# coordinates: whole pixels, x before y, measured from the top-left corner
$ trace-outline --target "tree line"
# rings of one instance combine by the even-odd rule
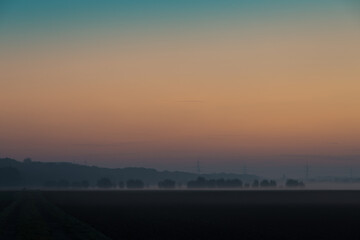
[[[277,181],[273,180],[264,179],[260,180],[256,179],[250,183],[248,182],[244,183],[239,179],[207,179],[203,177],[198,177],[197,179],[186,182],[186,188],[191,189],[222,189],[226,188],[230,189],[245,188],[274,188],[278,187]],[[86,189],[92,187],[103,189],[111,189],[115,188],[122,189],[143,189],[149,187],[140,179],[130,179],[126,181],[113,182],[109,178],[103,177],[98,179],[95,185],[91,186],[88,180],[70,182],[66,180],[52,181],[47,181],[44,185],[44,187],[49,188],[63,188]],[[183,187],[181,183],[178,183],[174,180],[170,179],[166,179],[158,182],[157,188],[162,189],[174,189]],[[287,179],[285,183],[285,187],[303,187],[306,185],[301,181],[293,179]]]

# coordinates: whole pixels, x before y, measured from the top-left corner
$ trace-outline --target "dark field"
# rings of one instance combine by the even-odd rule
[[[13,201],[14,197],[14,196],[16,193],[11,191],[1,192],[0,190],[0,212]]]
[[[66,239],[77,240],[108,240],[108,238],[88,225],[65,213],[44,198],[41,192],[37,191],[25,191],[17,192],[0,192],[1,205],[0,218],[0,240],[46,240],[50,239],[55,240],[62,240]]]
[[[84,222],[113,239],[360,239],[360,191],[54,191],[52,192],[43,192],[43,196],[48,200],[70,215]]]

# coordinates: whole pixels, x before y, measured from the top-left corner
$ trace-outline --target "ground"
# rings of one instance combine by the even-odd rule
[[[3,209],[0,215],[0,239],[3,240],[21,239],[32,240],[43,240],[52,239],[56,240],[71,239],[78,240],[95,239],[104,240],[108,238],[88,225],[80,221],[65,213],[45,199],[44,198],[41,192],[25,191],[20,192],[14,192],[8,193],[7,199],[11,195],[12,199],[11,203]]]
[[[153,239],[360,239],[360,231],[357,226],[360,218],[360,191],[202,191],[145,191],[27,191],[0,193],[0,207],[2,211],[0,215],[0,239]]]

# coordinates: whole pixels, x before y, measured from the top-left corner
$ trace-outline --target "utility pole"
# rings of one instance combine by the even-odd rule
[[[197,164],[197,172],[199,175],[201,171],[200,170],[200,163],[198,159]]]

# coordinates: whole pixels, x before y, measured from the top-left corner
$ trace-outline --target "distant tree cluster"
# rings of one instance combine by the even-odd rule
[[[212,179],[208,180],[202,177],[198,177],[196,180],[187,182],[187,187],[190,188],[241,188],[243,184],[241,180],[237,179],[227,179],[229,180],[221,179]]]
[[[266,188],[271,187],[273,188],[277,186],[277,182],[274,180],[270,180],[264,179],[260,181],[256,179],[253,181],[251,185],[248,183],[243,184],[242,180],[236,179],[212,179],[208,180],[202,177],[198,177],[196,180],[190,181],[188,182],[187,187],[190,188],[240,188],[244,187],[245,188],[249,188],[250,186],[253,188],[259,188],[257,187]]]
[[[293,179],[288,179],[286,182],[286,187],[305,187],[305,184],[301,181]]]
[[[212,188],[214,189],[219,188],[219,189],[226,188],[232,189],[241,188],[276,188],[278,183],[274,180],[270,180],[264,179],[260,180],[256,179],[252,182],[243,183],[240,179],[207,179],[203,177],[196,178],[198,179],[187,182],[187,188],[191,189]],[[95,186],[100,189],[110,189],[114,188],[125,189],[144,189],[146,186],[142,180],[138,179],[130,179],[126,181],[119,181],[117,184],[111,181],[109,178],[104,177],[99,179],[98,179]],[[58,181],[49,181],[45,182],[44,187],[49,188],[55,188],[64,189],[68,188],[81,189],[86,189],[90,187],[90,183],[86,180],[69,182],[69,181],[62,179]],[[18,171],[11,169],[0,169],[0,174],[2,170],[4,170],[2,175],[0,175],[0,186],[1,182],[5,183],[5,179],[4,177],[5,175],[8,182],[11,178],[13,181],[19,177]],[[180,186],[174,180],[170,179],[165,179],[158,182],[158,189],[174,189]],[[286,187],[303,187],[306,185],[301,181],[293,179],[288,179],[285,184]]]
[[[252,186],[252,187],[256,188],[259,187],[264,188],[271,187],[273,188],[277,186],[277,182],[274,180],[270,180],[264,179],[260,181],[256,179],[256,180],[253,181]]]

